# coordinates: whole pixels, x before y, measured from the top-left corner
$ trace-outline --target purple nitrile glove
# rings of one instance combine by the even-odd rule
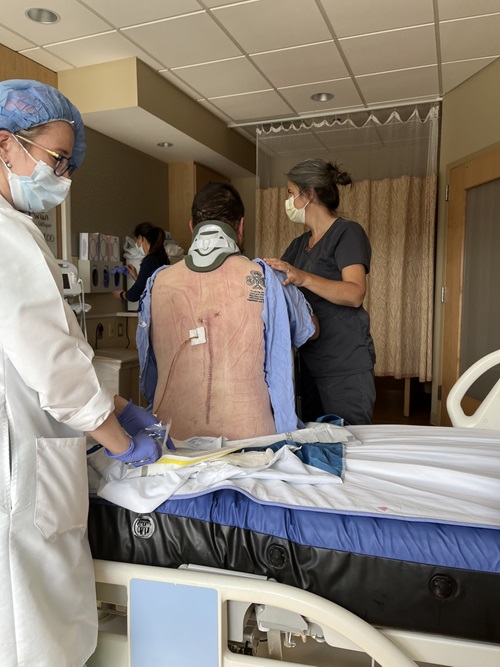
[[[131,441],[129,449],[124,453],[116,455],[111,454],[106,448],[105,452],[108,457],[119,460],[127,464],[132,464],[137,467],[154,463],[162,456],[162,447],[156,438],[146,432],[142,432],[135,435]]]
[[[140,431],[146,428],[159,424],[159,419],[143,408],[136,405],[130,400],[127,405],[117,418],[122,427],[132,438]]]

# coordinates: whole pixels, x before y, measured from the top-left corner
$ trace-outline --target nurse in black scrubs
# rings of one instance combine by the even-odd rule
[[[288,197],[285,204],[287,215],[292,222],[306,225],[308,231],[292,241],[281,259],[265,259],[269,265],[288,274],[283,284],[293,283],[301,289],[319,319],[320,335],[316,340],[307,342],[300,350],[300,377],[303,421],[313,421],[322,415],[333,414],[343,418],[350,424],[371,424],[375,396],[374,373],[375,352],[370,330],[369,315],[362,306],[366,290],[366,276],[370,269],[371,249],[367,235],[359,223],[337,216],[339,201],[339,187],[352,183],[350,175],[332,164],[319,159],[310,159],[297,164],[288,173]]]
[[[139,300],[146,286],[147,280],[156,270],[162,266],[170,264],[164,245],[166,235],[163,229],[148,222],[143,222],[136,226],[134,230],[134,235],[136,246],[143,256],[138,274],[135,267],[131,265],[126,265],[129,271],[131,276],[135,281],[131,288],[127,290],[115,290],[112,295],[124,302],[128,301],[135,302]]]

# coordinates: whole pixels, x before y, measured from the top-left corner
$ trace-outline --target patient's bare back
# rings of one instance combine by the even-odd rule
[[[262,315],[265,287],[264,277],[260,266],[241,256],[231,256],[213,272],[193,272],[182,262],[160,273],[156,278],[152,293],[152,340],[158,367],[158,380],[153,409],[164,422],[170,419],[172,436],[177,439],[185,439],[197,435],[225,436],[230,439],[244,438],[276,433],[266,384],[264,378],[264,337]]]

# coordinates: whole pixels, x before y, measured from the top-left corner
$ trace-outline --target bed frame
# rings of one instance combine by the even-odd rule
[[[340,666],[338,649],[358,652],[361,662],[353,662],[358,656],[351,654],[349,665],[368,665],[366,654],[380,667],[416,667],[415,661],[450,667],[498,667],[500,663],[500,645],[374,627],[338,605],[306,591],[260,577],[208,568],[186,566],[174,569],[96,560],[95,567],[100,626],[97,651],[88,663],[88,667],[146,667],[160,665],[187,667],[268,667],[279,660],[284,667],[295,665]]]
[[[284,666],[368,666],[366,655],[371,658],[371,667],[416,667],[416,661],[429,665],[452,667],[500,667],[500,645],[490,643],[373,626],[342,607],[312,593],[259,576],[198,566],[181,565],[180,569],[94,560],[100,621],[97,651],[88,662],[88,667],[268,667],[278,660]],[[460,404],[462,396],[475,377],[500,362],[499,350],[473,366],[458,383],[448,402],[448,410],[455,426],[463,417]],[[499,428],[497,406],[500,390],[500,379],[483,403],[476,420],[469,420],[465,425],[480,425],[486,428]]]

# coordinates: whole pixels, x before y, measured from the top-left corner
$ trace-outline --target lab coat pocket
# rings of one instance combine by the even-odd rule
[[[36,444],[36,491],[35,524],[46,540],[53,540],[59,535],[75,529],[85,529],[87,523],[88,507],[88,488],[86,462],[86,437],[74,437],[72,438],[38,438]]]

